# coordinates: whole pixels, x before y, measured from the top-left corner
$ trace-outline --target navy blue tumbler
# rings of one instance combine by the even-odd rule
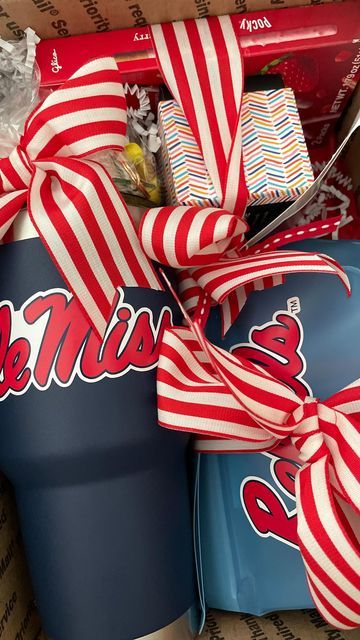
[[[0,246],[0,466],[14,485],[35,594],[46,633],[54,640],[131,640],[145,636],[155,639],[185,640],[193,636],[183,619],[195,601],[190,510],[186,463],[187,438],[160,428],[157,424],[155,377],[158,348],[164,328],[178,312],[169,294],[148,289],[129,288],[121,290],[103,343],[94,335],[38,238],[32,237]]]

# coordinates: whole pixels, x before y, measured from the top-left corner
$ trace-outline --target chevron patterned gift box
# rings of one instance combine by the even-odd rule
[[[262,205],[295,200],[313,183],[313,174],[293,92],[290,88],[272,90],[249,92],[243,95],[242,119],[244,166],[247,186],[249,193],[249,205]],[[182,110],[174,100],[159,103],[159,131],[162,143],[162,165],[168,201],[172,204],[215,206],[220,205],[201,153]]]

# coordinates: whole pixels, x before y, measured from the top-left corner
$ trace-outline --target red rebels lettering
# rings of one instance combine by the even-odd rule
[[[130,305],[123,303],[123,291],[119,291],[116,305],[103,342],[93,332],[72,296],[64,290],[54,290],[38,294],[25,303],[21,310],[15,311],[11,303],[4,303],[0,308],[0,401],[10,393],[23,393],[32,382],[39,389],[45,389],[53,381],[63,386],[70,385],[75,375],[87,382],[93,382],[104,377],[119,377],[131,369],[139,371],[152,369],[157,364],[159,348],[165,328],[171,324],[172,318],[170,309],[166,307],[162,309],[155,327],[152,312],[145,308],[135,311]]]
[[[2,372],[2,378],[0,382],[0,398],[8,394],[8,392],[21,392],[24,387],[28,384],[31,374],[30,369],[26,366],[28,362],[30,354],[30,346],[27,340],[23,338],[19,338],[15,340],[10,344],[11,330],[11,310],[9,305],[4,304],[0,310],[0,372]]]
[[[297,464],[291,461],[283,459],[277,459],[274,463],[272,469],[272,474],[278,482],[283,489],[291,496],[295,496],[295,477],[299,467]]]
[[[291,546],[297,546],[297,518],[295,510],[292,513],[288,511],[285,504],[282,500],[277,491],[263,480],[251,478],[245,481],[242,486],[241,496],[244,509],[250,523],[255,530],[257,534],[263,537],[274,537]]]
[[[279,312],[274,315],[273,321],[260,327],[254,327],[251,331],[249,337],[249,344],[235,345],[232,350],[233,354],[247,359],[266,368],[275,378],[283,382],[293,389],[298,396],[303,399],[310,393],[310,389],[302,378],[305,368],[305,362],[300,350],[302,342],[302,331],[300,323],[297,317],[285,312]]]

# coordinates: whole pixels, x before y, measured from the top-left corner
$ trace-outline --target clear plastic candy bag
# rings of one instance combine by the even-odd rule
[[[155,155],[159,148],[160,142],[155,116],[150,109],[154,107],[147,97],[146,89],[142,87],[124,85],[127,89],[126,94],[135,95],[135,88],[139,96],[139,107],[135,109],[128,105],[128,115],[127,136],[128,142],[122,152],[102,152],[96,155],[96,159],[107,169],[119,190],[124,196],[128,204],[146,207],[160,206],[162,199],[162,188]]]

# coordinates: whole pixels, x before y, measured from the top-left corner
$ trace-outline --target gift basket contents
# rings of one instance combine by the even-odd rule
[[[335,4],[277,9],[267,12],[215,16],[143,26],[131,30],[40,41],[30,27],[18,42],[0,41],[0,148],[0,299],[0,468],[13,485],[31,579],[44,633],[53,640],[190,640],[199,634],[210,640],[360,638],[360,347],[357,335],[360,322],[360,229],[358,204],[343,154],[359,132],[360,117],[355,115],[346,132],[343,115],[357,99],[355,90],[360,74],[360,4],[355,0]],[[26,612],[17,613],[18,629],[11,637],[10,610],[0,629],[5,640],[34,640]],[[9,561],[0,559],[0,585]],[[13,558],[8,541],[4,558]],[[330,122],[321,140],[317,132]]]

